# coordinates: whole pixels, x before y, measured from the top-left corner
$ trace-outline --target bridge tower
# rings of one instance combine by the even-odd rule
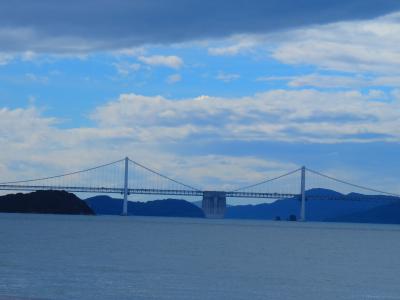
[[[300,217],[300,221],[304,221],[306,220],[305,201],[306,203],[305,186],[305,178],[306,168],[303,166],[301,169],[301,204]]]
[[[128,169],[129,163],[129,159],[127,156],[125,159],[125,164],[124,183],[124,194],[123,207],[122,214],[123,216],[127,216],[128,214],[128,176],[129,172]]]
[[[202,204],[202,208],[207,218],[223,218],[225,214],[226,208],[226,192],[216,191],[204,191],[203,194]]]

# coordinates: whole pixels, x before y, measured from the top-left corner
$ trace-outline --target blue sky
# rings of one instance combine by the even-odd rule
[[[399,193],[398,179],[400,143],[400,4],[396,1],[338,1],[321,5],[322,1],[255,1],[250,5],[238,0],[237,6],[221,1],[172,1],[167,4],[156,1],[102,1],[98,6],[94,1],[76,2],[54,6],[51,1],[0,3],[0,141],[2,145],[0,156],[0,181],[46,175],[83,168],[121,158],[125,155],[174,177],[204,188],[233,188],[246,182],[252,183],[304,165],[347,180]]]

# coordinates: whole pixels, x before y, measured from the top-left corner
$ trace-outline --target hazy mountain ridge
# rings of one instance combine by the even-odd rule
[[[363,212],[373,208],[392,203],[395,199],[394,197],[377,195],[379,196],[364,195],[353,193],[345,195],[332,190],[318,188],[320,189],[312,189],[306,192],[306,196],[310,198],[306,202],[306,219],[310,221],[324,221],[350,214]],[[274,219],[279,216],[282,219],[288,219],[290,215],[296,215],[299,219],[300,203],[299,199],[291,198],[286,199],[281,199],[271,203],[266,203],[254,205],[238,205],[227,208],[226,218],[262,219]]]
[[[204,213],[199,207],[185,200],[173,199],[166,199],[162,200],[156,200],[145,202],[136,202],[128,201],[128,215],[151,216],[160,216],[183,217],[193,217],[204,218]],[[95,196],[85,200],[88,205],[94,210],[96,214],[105,215],[121,215],[122,211],[123,200],[109,197],[110,196]]]
[[[380,206],[391,204],[395,198],[387,196],[376,196],[364,195],[353,193],[346,195],[327,189],[311,189],[305,193],[310,198],[306,203],[307,220],[312,221],[331,221],[336,218],[355,213],[361,213]],[[293,198],[282,199],[269,203],[265,203],[254,205],[245,205],[227,206],[225,218],[244,219],[261,219],[272,220],[279,216],[282,220],[289,219],[290,215],[294,215],[299,219],[300,204],[300,200]],[[128,212],[130,215],[159,216],[176,216],[205,217],[200,208],[201,201],[190,203],[184,200],[169,199],[144,202],[128,202]],[[107,214],[120,215],[122,211],[122,199],[116,199],[105,196],[98,196],[86,199],[87,203],[95,210],[97,214]]]

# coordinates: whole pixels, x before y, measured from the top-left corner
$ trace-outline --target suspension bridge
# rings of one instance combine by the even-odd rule
[[[384,195],[400,201],[400,195],[369,187],[356,184],[329,176],[311,169],[304,167],[249,185],[229,191],[209,191],[197,188],[172,178],[126,157],[123,159],[91,168],[59,175],[47,177],[24,180],[4,182],[0,183],[0,190],[9,191],[23,191],[60,190],[75,193],[122,194],[124,199],[121,215],[127,215],[128,195],[163,195],[193,197],[202,197],[202,208],[206,216],[210,218],[222,218],[226,211],[226,198],[243,198],[274,199],[295,198],[300,201],[300,220],[306,220],[306,200],[314,198],[323,199],[346,199],[346,195],[351,194],[353,200],[359,195]],[[335,194],[325,194],[328,188],[339,192]],[[306,193],[312,189],[313,193]]]

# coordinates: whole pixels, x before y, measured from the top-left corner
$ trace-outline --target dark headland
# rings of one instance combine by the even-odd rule
[[[3,196],[0,196],[0,212],[17,213],[30,213],[53,214],[71,214],[90,215],[94,215],[93,210],[83,201],[73,194],[63,191],[37,191],[32,193],[22,194],[24,193],[11,194]]]

